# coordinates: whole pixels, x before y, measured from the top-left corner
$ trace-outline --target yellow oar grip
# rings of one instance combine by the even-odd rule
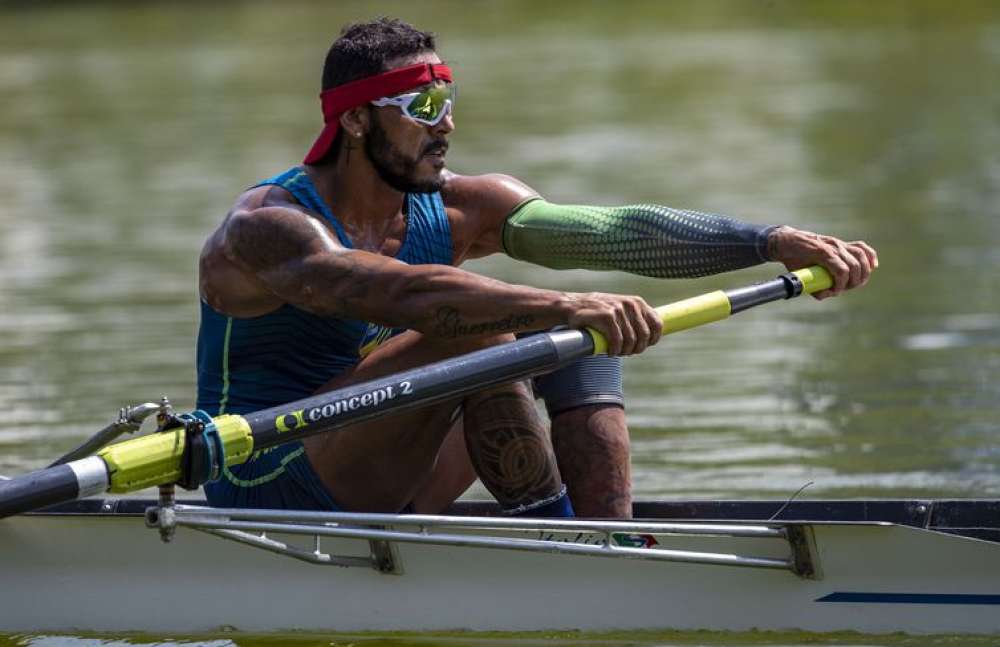
[[[812,266],[792,272],[803,282],[803,293],[810,294],[831,288],[833,284],[832,278],[825,268],[818,266]]]
[[[730,314],[730,303],[724,291],[716,291],[655,308],[663,325],[663,334],[669,334],[727,318]],[[594,355],[607,353],[607,340],[597,331],[591,328],[587,329],[594,341]]]
[[[720,290],[656,308],[663,325],[663,334],[669,334],[727,318],[731,313],[731,303],[726,293]],[[802,283],[804,293],[811,294],[832,287],[832,278],[824,268],[819,266],[813,266],[792,272]],[[607,341],[602,334],[591,328],[586,328],[594,343],[594,355],[607,352]]]
[[[177,430],[148,435],[106,447],[97,453],[105,462],[109,470],[111,486],[108,491],[114,493],[125,493],[144,488],[177,481],[181,476],[181,460],[185,443],[183,430]],[[253,450],[253,441],[249,424],[241,415],[222,415],[213,419],[225,447],[227,466],[246,462]]]
[[[730,303],[726,294],[720,290],[655,308],[663,324],[663,334],[669,334],[727,318],[731,313]]]
[[[593,355],[605,354],[607,352],[608,346],[606,338],[598,331],[587,326],[586,330],[593,339],[594,349]]]

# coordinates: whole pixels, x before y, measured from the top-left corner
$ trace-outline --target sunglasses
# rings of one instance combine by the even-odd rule
[[[386,106],[391,105],[399,107],[403,114],[420,123],[430,126],[436,126],[451,110],[456,97],[456,91],[452,83],[446,83],[431,86],[423,91],[403,94],[371,101],[372,106]]]

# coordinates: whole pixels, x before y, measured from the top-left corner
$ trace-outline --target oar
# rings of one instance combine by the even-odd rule
[[[515,341],[318,395],[246,415],[221,415],[212,420],[224,448],[226,466],[244,463],[253,452],[392,413],[396,413],[459,397],[485,388],[552,371],[579,358],[607,351],[607,341],[594,330],[564,330],[538,334]],[[137,438],[104,448],[95,455],[0,482],[0,518],[105,492],[125,493],[178,481],[182,476],[182,459],[186,438],[183,427]],[[713,322],[760,304],[827,289],[833,284],[827,271],[817,266],[788,273],[766,282],[734,290],[713,292],[657,308],[667,334]]]

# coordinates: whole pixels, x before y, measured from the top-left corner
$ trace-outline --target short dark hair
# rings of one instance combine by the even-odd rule
[[[326,56],[322,77],[322,90],[387,71],[389,62],[435,50],[435,37],[433,33],[421,31],[399,19],[380,17],[367,22],[349,24],[343,28],[339,37],[331,46]]]

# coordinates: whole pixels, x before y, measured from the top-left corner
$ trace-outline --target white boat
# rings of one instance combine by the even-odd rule
[[[491,503],[461,502],[443,516],[357,514],[215,509],[189,505],[159,507],[149,500],[83,499],[44,511],[0,520],[0,632],[113,631],[192,633],[223,629],[249,632],[433,630],[780,630],[1000,634],[1000,501],[987,500],[746,501],[638,503],[635,521],[519,520],[497,517]]]
[[[1000,634],[1000,501],[705,502],[639,504],[634,521],[519,520],[497,517],[488,504],[461,504],[444,517],[217,509],[173,503],[173,483],[195,487],[258,450],[394,412],[411,409],[554,369],[580,357],[602,352],[606,340],[594,332],[560,329],[245,415],[174,414],[167,400],[123,409],[115,422],[48,468],[0,482],[0,632],[115,631],[190,633],[229,628],[245,632],[432,630],[780,630]],[[659,308],[666,334],[716,321],[754,306],[828,288],[831,277],[821,268],[807,268],[749,287],[706,294]],[[143,418],[156,414],[159,432],[104,447],[111,437],[138,429]],[[161,486],[162,504],[87,496],[133,493],[150,486]]]

